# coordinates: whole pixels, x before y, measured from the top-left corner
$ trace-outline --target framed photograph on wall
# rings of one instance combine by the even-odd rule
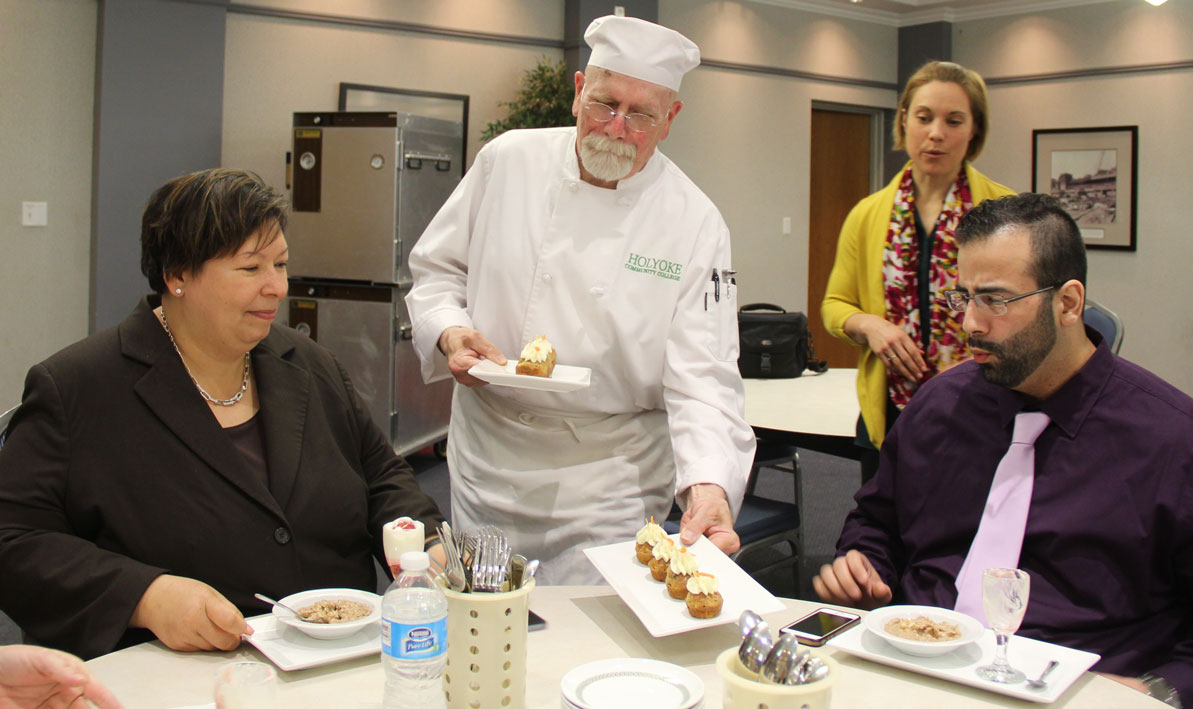
[[[1087,248],[1136,251],[1137,126],[1033,130],[1033,162],[1032,191],[1050,194],[1060,200],[1066,210],[1078,224]]]

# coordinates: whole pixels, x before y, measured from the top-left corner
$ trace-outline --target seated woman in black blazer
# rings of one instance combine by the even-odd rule
[[[232,649],[250,629],[243,616],[267,611],[252,593],[277,597],[317,587],[375,588],[373,557],[383,561],[381,526],[405,514],[434,527],[443,517],[371,420],[344,371],[328,351],[293,330],[271,324],[287,292],[286,202],[252,173],[215,168],[170,180],[153,194],[143,216],[141,267],[153,290],[121,324],[70,346],[29,370],[22,402],[0,455],[0,605],[34,641],[90,658],[153,636],[177,650]]]

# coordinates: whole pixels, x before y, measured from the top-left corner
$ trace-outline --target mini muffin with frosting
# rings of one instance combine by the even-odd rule
[[[665,581],[669,595],[673,598],[680,599],[685,599],[687,595],[687,582],[698,571],[698,565],[695,556],[685,547],[681,547],[672,555]]]
[[[719,583],[713,575],[700,572],[688,578],[687,587],[686,604],[690,615],[695,618],[704,619],[716,617],[721,613],[723,598],[719,591]]]
[[[556,353],[552,345],[543,335],[539,335],[528,343],[523,349],[515,369],[517,374],[545,377],[550,377],[556,363]]]
[[[648,564],[652,576],[655,580],[660,582],[665,580],[672,556],[676,550],[676,546],[670,537],[665,537],[655,544],[652,549],[652,557]]]
[[[649,564],[652,557],[652,551],[655,544],[667,537],[665,530],[659,525],[654,522],[653,516],[651,516],[650,521],[639,530],[636,537],[635,553],[638,561],[644,564]]]

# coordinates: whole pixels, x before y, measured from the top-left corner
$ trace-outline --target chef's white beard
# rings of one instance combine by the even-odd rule
[[[580,156],[583,167],[598,180],[609,182],[621,180],[632,170],[636,156],[636,145],[620,142],[598,134],[590,134],[581,141]]]

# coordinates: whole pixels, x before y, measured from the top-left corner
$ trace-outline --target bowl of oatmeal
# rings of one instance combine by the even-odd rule
[[[306,590],[280,599],[281,603],[298,611],[302,618],[295,617],[291,612],[275,604],[271,613],[279,623],[289,626],[317,639],[331,639],[347,637],[378,621],[381,616],[381,598],[376,594],[355,589],[339,588]]]
[[[885,641],[901,652],[914,656],[929,657],[942,655],[978,640],[985,630],[981,622],[965,614],[953,610],[929,606],[897,605],[873,610],[864,619],[865,628]]]

